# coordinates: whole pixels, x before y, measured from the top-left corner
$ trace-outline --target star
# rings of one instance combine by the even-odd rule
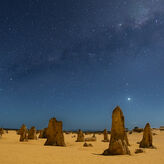
[[[131,101],[131,98],[129,96],[127,100],[130,101]]]

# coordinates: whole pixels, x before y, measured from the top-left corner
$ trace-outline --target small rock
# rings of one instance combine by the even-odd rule
[[[132,134],[132,131],[129,131],[129,134]]]
[[[141,153],[145,152],[141,149],[136,149],[135,152],[135,154]]]
[[[86,141],[83,145],[83,147],[93,147],[93,145],[89,143],[86,143]]]
[[[158,135],[156,133],[152,133],[153,136]]]
[[[75,138],[76,136],[77,135],[73,135],[72,138]]]

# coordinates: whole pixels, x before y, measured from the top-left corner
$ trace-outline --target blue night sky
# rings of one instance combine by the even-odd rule
[[[29,127],[34,125],[38,128],[42,128],[46,127],[50,118],[55,117],[63,122],[64,129],[77,129],[102,130],[105,128],[110,129],[112,111],[118,104],[122,109],[125,115],[126,127],[131,128],[135,126],[143,126],[149,121],[152,127],[158,127],[164,124],[164,16],[164,0],[1,0],[0,3],[0,126],[6,128],[19,128],[23,122]]]

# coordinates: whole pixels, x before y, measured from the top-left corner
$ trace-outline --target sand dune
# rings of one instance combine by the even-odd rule
[[[19,142],[19,135],[17,135],[15,131],[11,131],[10,130],[8,134],[4,134],[0,140],[0,164],[64,164],[62,163],[69,164],[93,164],[91,163],[98,164],[106,164],[108,163],[115,164],[164,164],[164,132],[159,131],[155,129],[156,136],[153,136],[153,142],[157,149],[144,149],[145,152],[140,154],[134,154],[135,149],[140,146],[135,142],[141,141],[142,137],[142,133],[135,133],[128,135],[129,141],[131,145],[129,148],[131,152],[131,155],[117,156],[104,156],[100,155],[109,145],[110,143],[102,142],[103,138],[103,134],[99,135],[96,135],[98,141],[92,142],[93,147],[83,147],[83,143],[75,142],[77,138],[72,138],[73,134],[64,134],[65,140],[67,147],[48,146],[44,146],[46,139],[31,140],[27,142]],[[87,137],[91,137],[92,135],[87,135]]]

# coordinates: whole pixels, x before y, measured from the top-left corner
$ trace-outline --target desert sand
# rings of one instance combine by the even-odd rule
[[[67,147],[49,146],[44,146],[46,139],[30,140],[27,142],[19,142],[19,138],[20,136],[16,134],[16,131],[11,131],[7,134],[5,133],[0,140],[0,164],[64,164],[106,164],[108,163],[113,164],[164,164],[164,131],[154,130],[152,131],[158,135],[153,136],[153,143],[158,149],[144,149],[144,153],[139,154],[135,154],[135,149],[139,148],[137,142],[142,140],[143,133],[133,133],[128,135],[129,142],[131,146],[129,147],[131,155],[107,156],[101,155],[105,149],[109,147],[109,142],[101,142],[104,138],[103,134],[96,134],[97,140],[94,142],[92,142],[93,147],[83,147],[84,142],[75,142],[77,138],[71,138],[76,134],[64,134],[65,142]],[[92,135],[85,135],[85,137],[91,137]],[[110,139],[110,134],[109,137]]]

